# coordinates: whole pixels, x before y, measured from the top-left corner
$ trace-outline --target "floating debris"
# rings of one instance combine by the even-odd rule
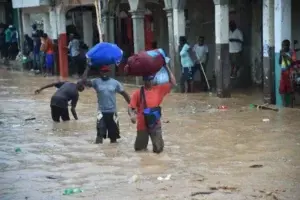
[[[34,116],[33,118],[29,118],[25,119],[25,121],[29,121],[36,120],[36,118]]]
[[[192,196],[203,195],[209,195],[215,192],[211,191],[202,191],[200,192],[194,192],[190,195]]]
[[[165,178],[161,177],[158,177],[157,180],[161,181],[166,180],[170,180],[171,176],[171,174],[168,174]]]
[[[256,165],[251,165],[250,168],[262,168],[264,166],[260,164],[254,164]]]
[[[130,184],[136,182],[138,182],[136,181],[140,178],[139,177],[138,175],[134,175],[129,179],[128,183]]]
[[[65,189],[63,195],[69,195],[78,193],[82,193],[84,191],[82,189],[78,188],[67,188],[69,189]]]

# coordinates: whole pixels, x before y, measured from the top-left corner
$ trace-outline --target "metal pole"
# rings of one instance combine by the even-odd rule
[[[19,28],[18,26],[19,32],[19,43],[20,51],[23,52],[24,48],[24,35],[23,26],[22,15],[22,11],[19,7],[17,10],[18,24]]]

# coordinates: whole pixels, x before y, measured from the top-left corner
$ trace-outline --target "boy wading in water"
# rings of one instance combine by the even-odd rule
[[[106,139],[106,132],[108,132],[108,138],[110,138],[111,143],[116,143],[120,137],[119,133],[120,134],[117,115],[116,100],[116,92],[122,95],[128,104],[131,101],[129,96],[120,82],[108,76],[108,73],[111,69],[105,66],[100,68],[100,78],[90,79],[92,80],[86,80],[90,68],[88,65],[82,77],[84,82],[87,87],[93,87],[97,94],[98,104],[97,127],[97,133],[96,144],[103,143],[103,138]]]
[[[279,91],[282,97],[283,105],[284,107],[292,106],[292,95],[294,91],[293,90],[292,81],[290,75],[291,77],[291,69],[293,61],[292,58],[292,51],[290,48],[290,41],[288,40],[284,40],[282,43],[282,48],[280,52],[279,63],[281,67],[281,74]]]
[[[170,92],[173,85],[176,85],[176,81],[174,76],[168,67],[167,68],[170,78],[170,82],[160,85],[153,85],[152,81],[154,78],[154,76],[143,77],[144,82],[144,86],[141,87],[141,89],[135,91],[132,96],[129,106],[129,115],[133,124],[137,123],[137,134],[134,146],[135,150],[138,151],[147,150],[148,141],[150,136],[153,146],[153,153],[161,153],[164,147],[164,143],[162,135],[161,122],[160,120],[161,116],[161,109],[160,105],[162,102],[164,97]]]
[[[35,91],[35,94],[38,94],[43,90],[47,88],[54,87],[58,88],[58,89],[54,94],[51,99],[50,105],[51,109],[51,115],[54,122],[60,122],[60,118],[64,121],[68,121],[70,120],[68,108],[68,102],[71,101],[71,110],[72,114],[77,121],[78,119],[77,114],[75,109],[79,98],[79,92],[81,92],[84,90],[84,86],[81,81],[80,81],[76,83],[66,82],[58,82],[47,85]]]

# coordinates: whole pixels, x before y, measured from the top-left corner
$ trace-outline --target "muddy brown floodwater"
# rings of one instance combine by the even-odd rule
[[[300,114],[299,110],[284,109],[279,112],[250,110],[248,107],[249,103],[260,103],[260,97],[253,93],[249,95],[236,94],[230,99],[220,99],[204,94],[170,94],[163,103],[163,127],[165,143],[165,151],[158,156],[150,152],[136,153],[133,149],[135,134],[135,126],[130,123],[125,102],[118,96],[118,107],[120,115],[122,137],[117,144],[111,144],[107,141],[101,145],[93,144],[95,137],[96,96],[92,88],[81,93],[77,111],[79,115],[79,120],[65,123],[53,124],[50,115],[49,100],[55,89],[48,89],[37,95],[32,94],[39,86],[53,82],[55,78],[36,77],[20,72],[9,72],[0,68],[0,200],[57,200],[61,199],[102,200],[181,200],[185,199],[232,200],[266,199],[275,200],[300,200],[300,194]],[[84,189],[83,193],[64,196],[62,191],[71,187]],[[227,111],[220,111],[216,108],[221,105],[229,106]],[[165,177],[171,175],[170,180],[158,180],[158,177]],[[16,152],[16,148],[20,148],[21,152]],[[37,119],[24,121],[29,118]],[[133,88],[126,88],[131,92]],[[265,118],[270,120],[264,123]]]

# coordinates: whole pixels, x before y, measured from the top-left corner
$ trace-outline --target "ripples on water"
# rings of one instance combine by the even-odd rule
[[[260,103],[260,96],[256,94],[249,96],[242,94],[234,94],[232,99],[221,99],[205,94],[170,94],[163,103],[163,127],[165,142],[165,151],[160,155],[156,155],[151,152],[151,141],[148,146],[149,152],[135,153],[133,147],[135,136],[135,126],[130,123],[125,102],[122,98],[118,96],[118,108],[120,112],[122,137],[118,144],[109,144],[107,140],[102,146],[93,144],[96,135],[95,130],[96,115],[97,111],[96,96],[93,90],[89,89],[81,94],[77,110],[80,120],[57,124],[51,121],[49,102],[51,95],[55,92],[54,88],[43,91],[40,95],[33,95],[34,89],[58,79],[54,78],[47,79],[24,75],[20,73],[11,73],[1,70],[0,77],[0,171],[0,199],[61,199],[63,190],[72,187],[78,187],[85,189],[83,193],[71,197],[79,199],[152,199],[191,199],[190,194],[202,190],[207,190],[208,186],[225,185],[238,187],[239,191],[230,193],[216,192],[206,197],[212,199],[247,199],[256,195],[261,195],[258,190],[274,191],[279,188],[287,190],[276,195],[282,199],[293,199],[297,200],[300,195],[299,190],[299,157],[300,143],[299,132],[300,124],[298,120],[300,115],[298,110],[282,110],[278,113],[271,111],[258,111],[247,108],[250,103]],[[163,176],[172,175],[169,181],[158,181],[156,177]],[[132,184],[127,183],[133,175],[138,175],[138,180]],[[262,164],[264,168],[254,169],[248,167],[254,164]],[[216,108],[221,105],[229,106],[227,111],[221,111]],[[271,119],[266,123],[261,120],[265,118]],[[17,147],[22,150],[18,153],[14,152]],[[37,120],[24,121],[33,117]],[[127,88],[131,93],[133,88]]]

